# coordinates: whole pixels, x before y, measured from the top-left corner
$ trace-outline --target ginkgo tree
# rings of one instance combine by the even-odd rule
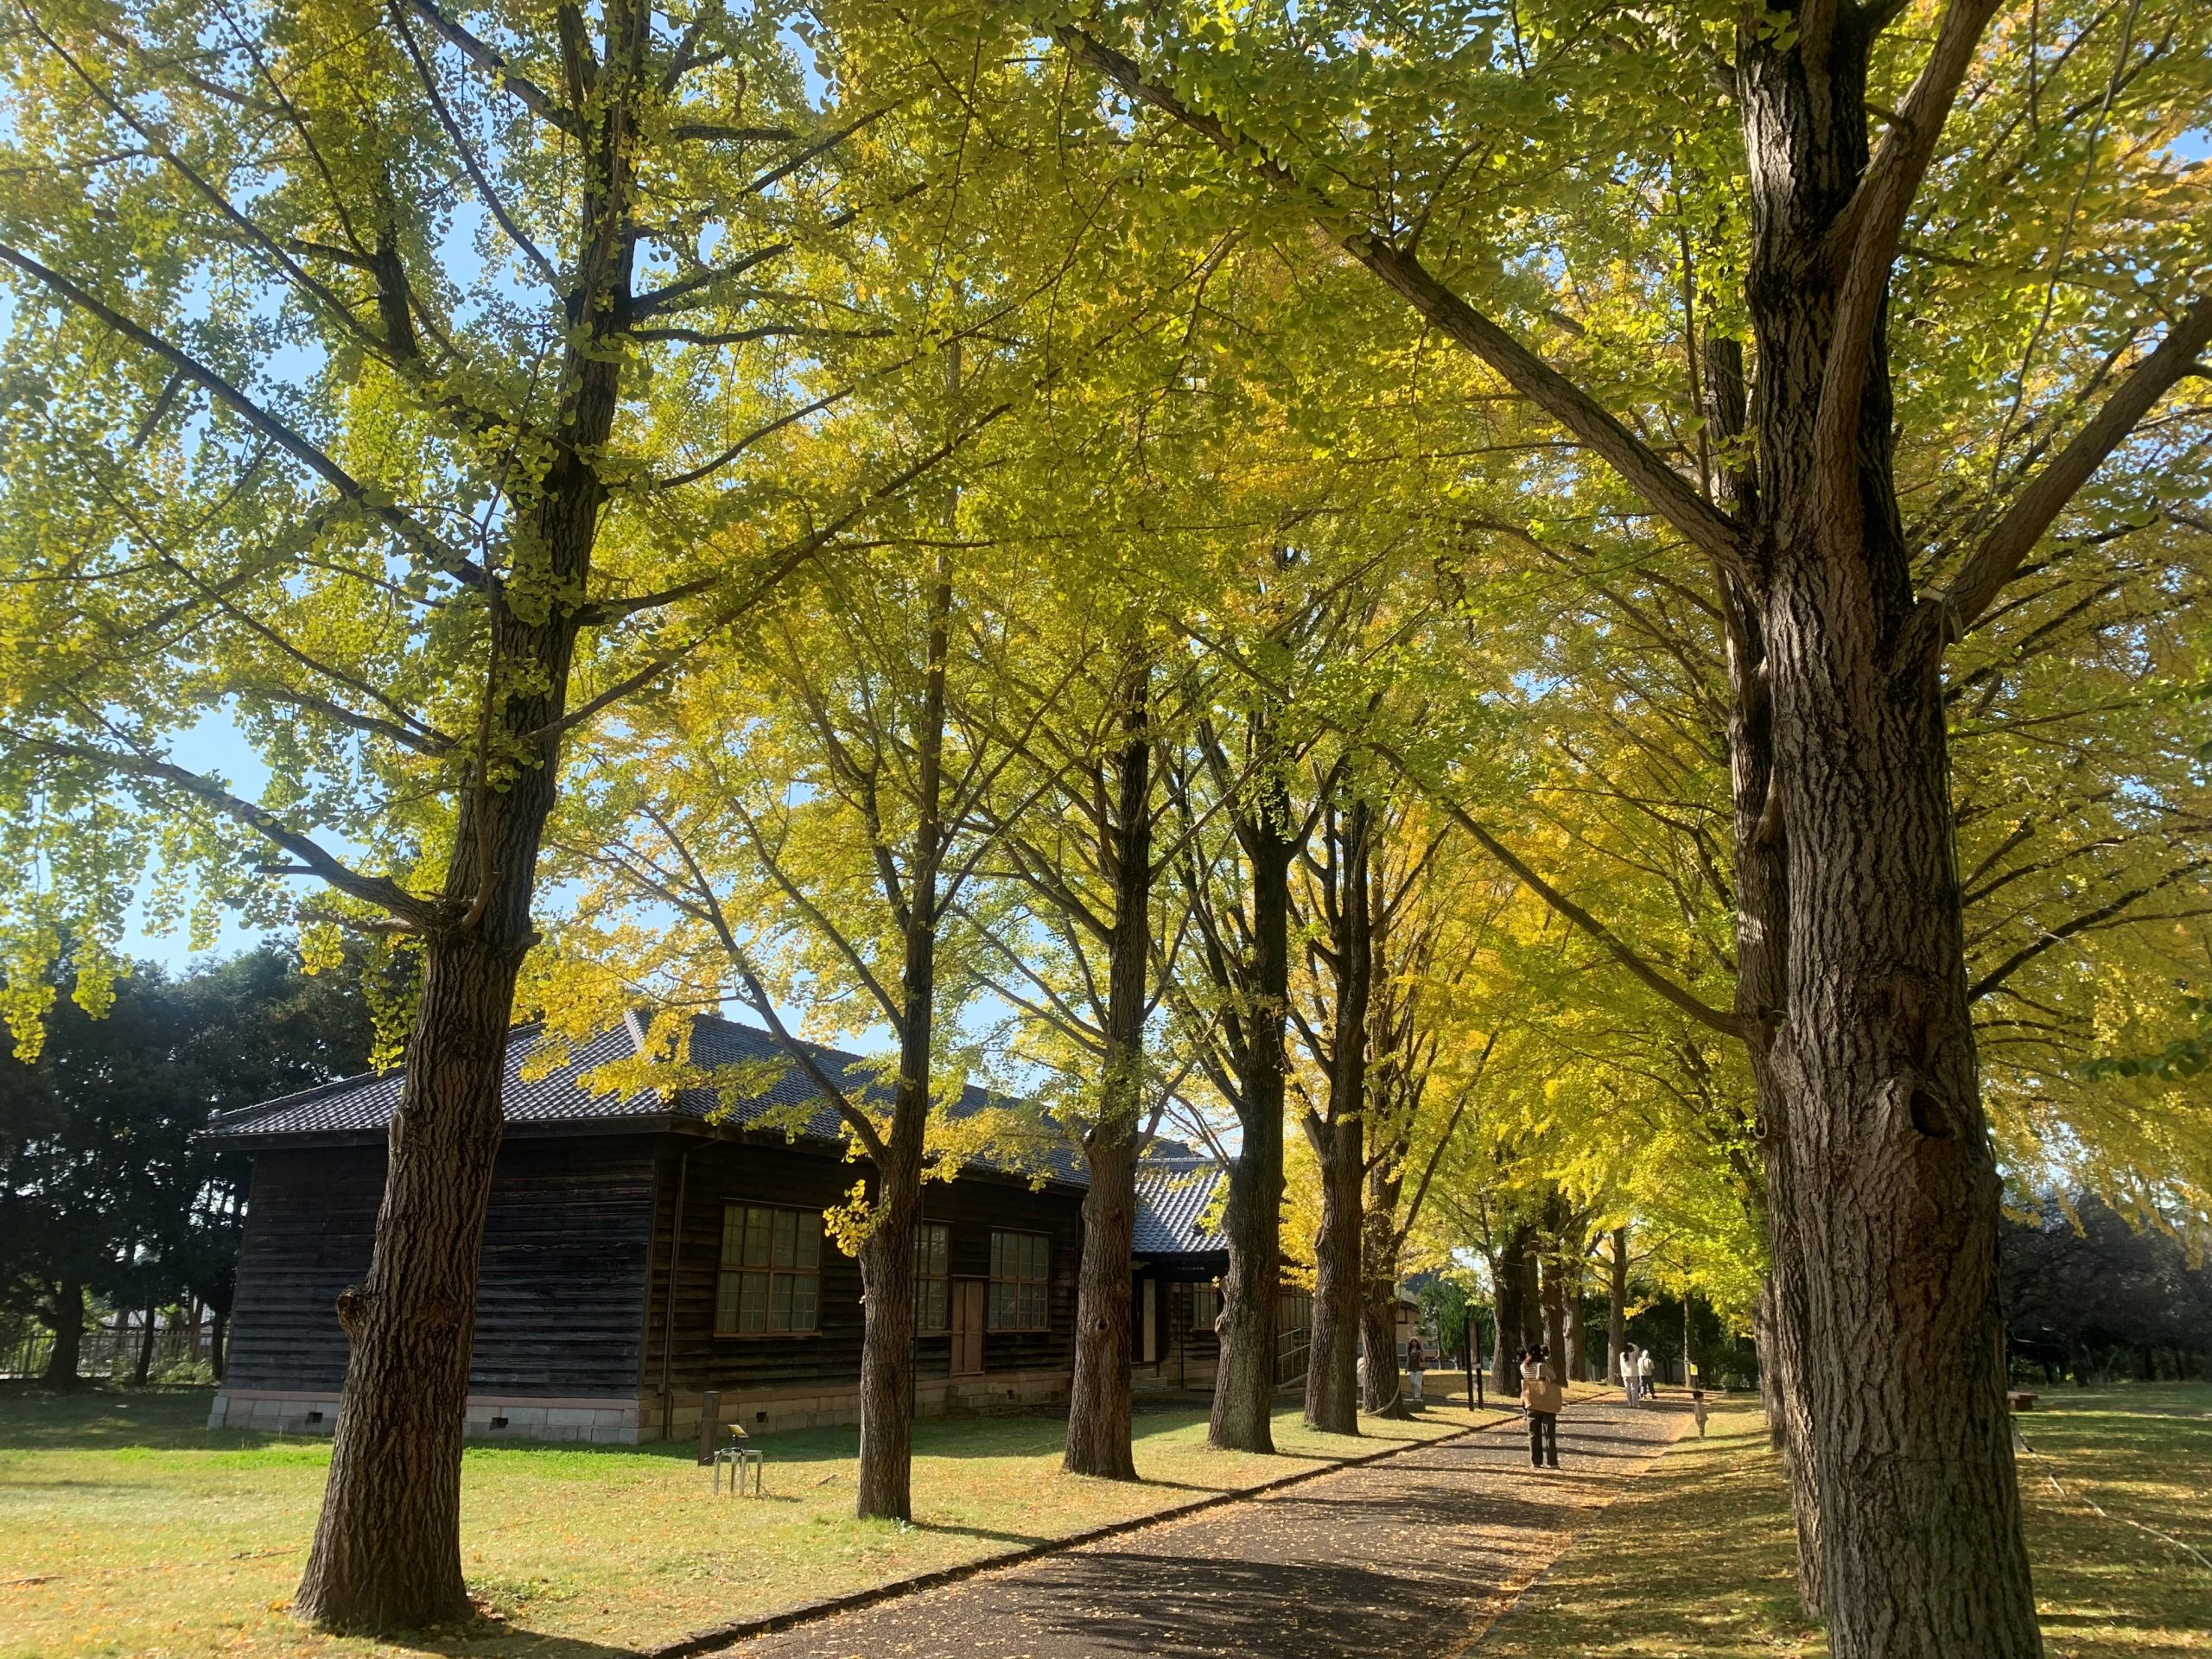
[[[260,919],[340,921],[391,938],[420,965],[372,1262],[339,1307],[352,1352],[321,1519],[296,1605],[327,1625],[415,1625],[467,1610],[457,1536],[461,1441],[478,1258],[517,971],[533,943],[538,855],[564,749],[587,725],[747,615],[761,595],[950,450],[964,434],[839,427],[838,406],[934,345],[910,312],[872,312],[855,274],[927,194],[928,149],[900,148],[901,88],[867,105],[809,73],[776,9],[375,6],[83,7],[33,3],[10,10],[0,263],[9,284],[0,682],[8,1012],[20,1046],[35,1047],[47,960],[73,933],[79,998],[96,1006],[136,883],[157,861]],[[257,799],[190,764],[189,737],[205,718],[232,722],[273,775]]]
[[[1976,1065],[1948,770],[1945,653],[2004,617],[2037,551],[2109,458],[2193,454],[2201,427],[2146,423],[2212,340],[2202,208],[2160,214],[2150,230],[2081,209],[2118,191],[2202,203],[2201,174],[2174,146],[2202,105],[2205,22],[2201,7],[2002,8],[1997,0],[1806,0],[1774,10],[1676,5],[1601,19],[1573,6],[1409,12],[1367,7],[1096,8],[1027,20],[1094,73],[1210,201],[1261,232],[1321,238],[1564,429],[1612,480],[1621,510],[1649,517],[1709,564],[1708,597],[1731,628],[1739,960],[1737,1006],[1703,1017],[1749,1043],[1764,1118],[1786,1385],[1803,1425],[1824,1603],[1838,1655],[2040,1652],[2004,1404],[1993,1265],[1999,1189]],[[1550,321],[1579,263],[1605,254],[1622,156],[1655,166],[1688,158],[1728,208],[1688,340]],[[2026,292],[2012,308],[1952,307],[1920,271],[1988,262],[1991,217]],[[1942,512],[1918,511],[1899,486],[1970,432]],[[2026,180],[2042,183],[2046,210],[2009,212]],[[1893,294],[1921,307],[1912,332],[1891,327]],[[2019,346],[1993,362],[1975,344],[1994,334]]]

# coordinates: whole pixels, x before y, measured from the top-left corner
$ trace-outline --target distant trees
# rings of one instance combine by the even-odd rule
[[[2158,1226],[2137,1226],[2094,1194],[2080,1194],[2067,1201],[2047,1196],[2028,1218],[2009,1220],[2003,1234],[1999,1266],[2008,1331],[2015,1356],[2065,1370],[2080,1384],[2120,1370],[2145,1381],[2158,1376],[2199,1375],[2212,1348],[2212,1268],[2193,1262],[2185,1242]]]
[[[237,1168],[193,1141],[211,1115],[365,1068],[372,1045],[371,1018],[360,988],[362,956],[352,953],[334,971],[309,978],[289,948],[268,944],[178,979],[145,963],[113,982],[111,1001],[96,1020],[75,997],[76,977],[65,960],[43,1048],[35,1062],[0,1056],[0,1303],[44,1325],[54,1334],[45,1381],[60,1388],[77,1382],[81,1336],[92,1300],[134,1312],[197,1300],[223,1322],[229,1310],[243,1197]]]

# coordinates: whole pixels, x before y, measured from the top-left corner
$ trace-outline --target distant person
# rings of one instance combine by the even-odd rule
[[[1406,1361],[1410,1400],[1416,1403],[1423,1402],[1424,1371],[1426,1357],[1419,1336],[1409,1337],[1407,1346]]]
[[[1707,1419],[1707,1407],[1705,1389],[1700,1386],[1691,1389],[1694,1418],[1699,1437],[1702,1439],[1706,1437]]]
[[[1658,1394],[1656,1362],[1649,1350],[1640,1351],[1637,1362],[1639,1382],[1639,1397],[1656,1398]]]
[[[1540,1346],[1526,1351],[1521,1366],[1522,1402],[1529,1424],[1532,1467],[1558,1469],[1557,1416],[1564,1403],[1564,1392],[1549,1363],[1549,1349]]]
[[[1637,1352],[1633,1345],[1624,1345],[1621,1354],[1619,1367],[1621,1382],[1624,1388],[1625,1402],[1632,1407],[1639,1402],[1639,1376]]]

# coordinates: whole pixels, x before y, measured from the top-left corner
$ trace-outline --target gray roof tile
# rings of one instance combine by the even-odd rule
[[[691,1015],[689,1052],[694,1064],[709,1068],[760,1064],[766,1084],[728,1100],[721,1089],[689,1087],[664,1095],[648,1090],[623,1095],[592,1089],[586,1081],[599,1066],[642,1052],[647,1022],[634,1012],[544,1067],[535,1024],[517,1027],[508,1045],[502,1093],[504,1120],[512,1127],[588,1123],[611,1129],[673,1116],[779,1130],[814,1141],[841,1142],[841,1121],[811,1082],[768,1033],[706,1014]],[[217,1116],[205,1134],[208,1141],[262,1143],[271,1140],[374,1133],[386,1128],[398,1104],[402,1072],[396,1071],[343,1079]],[[876,1065],[856,1056],[809,1043],[810,1057],[842,1088],[881,1102],[887,1094]],[[1060,1138],[1046,1137],[1015,1172],[1079,1185],[1084,1179],[1079,1155]],[[952,1109],[955,1116],[976,1114],[1006,1098],[969,1085]]]
[[[1226,1250],[1226,1238],[1205,1228],[1204,1219],[1227,1172],[1211,1158],[1195,1155],[1146,1157],[1137,1164],[1135,1180],[1137,1207],[1133,1249],[1140,1255],[1196,1254]]]

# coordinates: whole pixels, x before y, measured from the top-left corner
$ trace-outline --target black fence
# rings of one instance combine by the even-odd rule
[[[136,1375],[146,1334],[142,1319],[133,1319],[122,1324],[92,1326],[80,1338],[77,1374],[80,1378],[130,1380]],[[156,1325],[148,1370],[149,1378],[213,1366],[218,1332],[212,1320],[197,1325],[159,1323]],[[55,1342],[50,1332],[35,1331],[11,1332],[0,1340],[0,1379],[38,1379],[45,1375]]]

